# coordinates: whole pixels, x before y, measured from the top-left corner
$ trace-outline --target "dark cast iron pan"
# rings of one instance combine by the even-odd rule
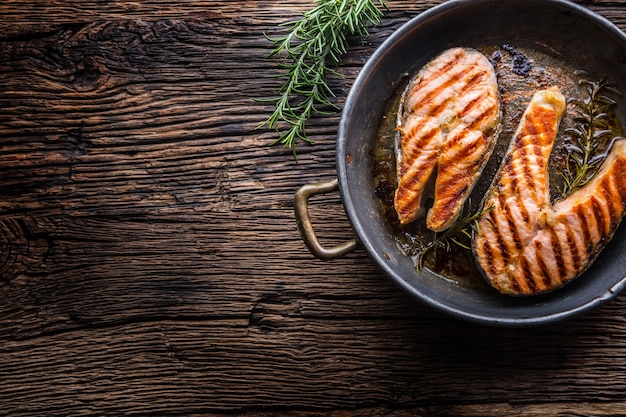
[[[564,0],[452,0],[423,12],[396,31],[378,48],[359,74],[348,96],[340,122],[336,153],[338,178],[328,183],[307,185],[296,193],[296,215],[305,241],[316,257],[327,258],[341,256],[355,247],[358,241],[389,278],[418,300],[437,310],[471,322],[496,326],[519,327],[553,323],[583,313],[613,298],[626,284],[626,229],[623,224],[589,270],[562,288],[546,295],[525,297],[509,297],[487,288],[482,290],[445,279],[425,268],[418,272],[412,260],[401,251],[375,197],[372,167],[376,132],[386,107],[408,74],[412,74],[445,49],[457,46],[490,45],[510,45],[538,50],[570,66],[605,75],[626,95],[626,35],[609,21],[585,8]],[[308,214],[307,199],[312,194],[332,191],[338,187],[344,206],[357,238],[336,248],[325,249],[317,242]],[[626,123],[626,103],[617,106],[617,115],[623,127]]]

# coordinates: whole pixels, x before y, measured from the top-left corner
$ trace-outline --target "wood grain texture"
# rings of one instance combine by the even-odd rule
[[[299,147],[299,164],[294,163],[288,150],[268,146],[275,138],[273,132],[256,128],[273,110],[251,99],[273,95],[279,85],[277,62],[266,58],[271,46],[262,35],[278,33],[277,23],[308,10],[310,1],[77,1],[11,0],[0,3],[0,236],[0,415],[22,416],[107,415],[177,415],[200,416],[234,413],[262,416],[290,415],[441,416],[626,416],[626,299],[622,296],[590,314],[558,326],[528,330],[491,329],[455,321],[418,304],[391,284],[361,249],[337,261],[325,262],[312,258],[299,237],[293,213],[293,193],[303,184],[335,177],[334,145],[339,116],[313,118],[308,131],[317,144]],[[358,71],[373,51],[395,28],[439,1],[388,1],[391,9],[363,46],[354,41],[333,82],[340,106]],[[352,237],[338,194],[313,198],[312,218],[325,244],[337,243]],[[626,10],[621,2],[581,2],[626,29]]]

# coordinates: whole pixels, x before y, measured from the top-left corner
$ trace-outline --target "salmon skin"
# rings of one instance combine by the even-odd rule
[[[397,121],[398,134],[395,143],[397,186],[394,197],[394,206],[401,224],[407,224],[425,215],[425,201],[430,196],[434,176],[434,199],[432,208],[427,211],[426,226],[436,232],[445,230],[453,224],[494,149],[500,124],[500,102],[495,71],[489,60],[481,52],[466,48],[454,48],[445,51],[422,68],[406,88],[401,101]]]
[[[479,220],[472,244],[474,256],[487,281],[502,293],[512,295],[530,295],[548,292],[562,286],[585,271],[612,237],[624,215],[626,207],[626,139],[616,140],[598,172],[588,184],[558,202],[550,203],[548,161],[565,107],[565,100],[557,86],[535,93],[523,115],[519,126],[483,203],[483,207],[490,209]]]

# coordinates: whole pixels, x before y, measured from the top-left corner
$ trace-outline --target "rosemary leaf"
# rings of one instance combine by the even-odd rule
[[[277,93],[277,97],[256,100],[263,103],[274,103],[276,107],[271,116],[257,128],[265,127],[276,130],[279,138],[271,145],[280,145],[291,149],[295,160],[297,161],[296,144],[299,140],[312,144],[306,133],[306,122],[313,115],[328,115],[336,113],[340,109],[331,100],[336,96],[326,81],[329,74],[337,74],[335,68],[339,65],[341,57],[348,51],[348,36],[358,36],[361,42],[368,33],[368,26],[380,24],[383,13],[376,3],[387,10],[384,0],[317,0],[317,5],[312,9],[304,13],[300,19],[280,24],[289,29],[286,34],[278,38],[264,37],[274,44],[274,48],[268,57],[283,55],[285,62],[279,66],[286,72],[277,77],[286,80]]]
[[[575,126],[565,131],[569,138],[569,143],[566,147],[568,153],[568,157],[565,168],[561,174],[563,181],[561,189],[561,196],[565,197],[588,183],[596,174],[602,162],[606,157],[606,147],[617,134],[611,124],[615,117],[613,112],[616,102],[610,95],[619,96],[620,94],[616,87],[605,79],[592,80],[589,74],[583,71],[578,71],[577,75],[581,76],[579,83],[583,90],[585,97],[579,100],[570,100],[576,111],[574,118]]]

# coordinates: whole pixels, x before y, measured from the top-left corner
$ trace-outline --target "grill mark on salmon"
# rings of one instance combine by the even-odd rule
[[[463,113],[467,113],[471,110],[478,106],[481,102],[487,98],[488,98],[489,92],[484,91],[486,92],[482,92],[479,96],[474,98],[470,101],[462,108],[461,112]],[[491,109],[492,108],[488,108],[481,114],[481,118],[485,116],[482,115],[489,113]],[[458,94],[462,95],[464,91],[462,91]]]
[[[430,114],[434,116],[439,115],[454,98],[455,94],[456,94],[454,90],[449,89],[460,81],[463,76],[470,72],[475,68],[471,67],[469,68],[462,68],[460,72],[453,74],[447,81],[440,85],[435,89],[429,92],[427,96],[414,104],[411,108],[412,112],[417,113],[421,110],[429,107],[428,105],[433,104],[433,102],[436,98],[443,99],[441,103],[437,104],[435,108],[431,109]],[[443,96],[443,92],[448,93]],[[417,89],[420,86],[416,86]]]
[[[481,251],[486,254],[489,259],[492,259],[493,255],[493,253],[487,240],[483,240],[485,241],[481,242],[482,246]],[[490,274],[494,272],[495,269],[493,263],[489,263],[485,265],[484,264],[485,271]]]
[[[593,262],[601,250],[611,239],[626,212],[626,138],[616,140],[598,172],[589,183],[562,200],[553,203],[549,201],[549,178],[547,163],[565,107],[565,100],[556,86],[536,93],[527,108],[500,168],[482,204],[495,207],[480,219],[472,244],[475,259],[488,282],[502,293],[513,295],[527,295],[543,293],[558,288],[583,273]]]
[[[477,72],[469,78],[459,92],[459,95],[463,95],[467,94],[470,90],[476,87],[476,85],[484,81],[487,75],[485,72]]]
[[[452,95],[449,88],[456,83],[460,79],[462,75],[466,74],[472,69],[464,65],[464,51],[460,49],[451,58],[449,52],[454,52],[455,50],[445,52],[426,66],[420,73],[423,77],[417,78],[411,89],[411,93],[409,97],[409,107],[411,112],[415,112],[421,108],[426,108],[436,97],[443,101],[449,99]],[[431,73],[432,68],[441,65],[440,61],[452,58],[441,69]],[[447,94],[441,94],[447,91]]]
[[[573,268],[575,270],[582,268],[581,258],[576,241],[572,228],[566,228],[566,237],[569,250],[571,255]]]
[[[520,155],[519,156],[523,161],[522,167],[524,174],[523,179],[526,183],[528,189],[534,192],[537,188],[534,182],[532,174],[530,170],[530,164],[529,159],[527,155],[525,147],[520,147],[518,151]],[[516,180],[515,177],[512,177],[513,180]],[[513,170],[512,164],[510,169]]]
[[[418,133],[423,133],[420,139],[427,142],[431,140],[439,131],[439,126],[433,127],[429,131],[422,132],[422,131],[428,123],[428,119],[421,119],[417,125],[411,126],[410,130],[406,133],[406,137],[414,137],[418,135]],[[423,146],[421,143],[419,146]]]
[[[541,243],[542,242],[537,242],[535,249],[535,257],[537,261],[539,268],[540,274],[536,274],[530,277],[534,281],[536,280],[539,285],[535,285],[535,290],[540,289],[546,288],[550,286],[551,272],[546,263],[543,256],[541,255],[545,249]]]
[[[531,272],[528,261],[525,257],[524,259],[521,260],[521,272],[522,270],[524,276],[529,275],[531,275]],[[514,275],[512,280],[513,288],[514,290],[518,292],[522,291],[522,288],[519,279]],[[527,288],[534,285],[534,282],[530,282],[526,283],[526,288]]]
[[[571,257],[565,255],[562,247],[563,241],[559,237],[555,229],[549,229],[549,233],[548,238],[552,244],[551,246],[554,253],[554,258],[557,260],[556,265],[557,267],[558,277],[567,275],[567,264],[571,262]],[[562,260],[564,261],[557,261]]]
[[[439,78],[443,75],[450,72],[450,70],[459,64],[459,58],[463,57],[464,51],[460,48],[447,51],[450,53],[441,55],[439,60],[435,66],[434,62],[430,67],[424,69],[422,79],[424,83],[429,84],[434,80]],[[419,88],[416,84],[415,89]]]
[[[578,217],[580,224],[580,229],[583,235],[583,241],[587,246],[589,241],[591,243],[591,235],[590,228],[588,224],[587,217],[584,206],[579,206],[575,211]],[[588,248],[584,249],[588,251]]]
[[[481,124],[486,123],[491,123],[492,118],[498,117],[498,114],[499,110],[497,110],[493,107],[489,107],[482,112],[479,116],[475,117],[474,121],[469,125],[469,129],[476,130],[481,130]],[[481,101],[477,101],[474,105],[462,110],[468,114],[472,109],[481,103]],[[483,100],[488,96],[486,94]]]
[[[607,227],[606,217],[603,209],[603,205],[602,205],[595,196],[591,198],[591,205],[598,231],[601,234],[606,232],[606,225]]]
[[[394,198],[394,206],[401,224],[408,224],[427,213],[426,226],[437,233],[449,228],[457,218],[493,150],[499,130],[500,114],[500,103],[495,72],[489,60],[476,50],[464,48],[454,48],[444,52],[423,67],[409,84],[402,98],[397,120],[396,161],[397,186]],[[427,187],[434,175],[434,205],[426,212],[425,204]]]
[[[504,218],[507,220],[509,233],[510,233],[510,242],[512,242],[516,250],[520,250],[522,246],[521,245],[521,239],[518,232],[516,224],[515,219],[511,211],[512,209],[511,205],[507,204],[502,204],[501,206],[504,212]]]
[[[617,222],[619,218],[619,212],[624,208],[620,205],[617,197],[619,193],[614,183],[610,182],[606,178],[601,182],[602,197],[603,201],[608,202],[608,207],[611,219],[611,228],[615,228],[617,226]]]

